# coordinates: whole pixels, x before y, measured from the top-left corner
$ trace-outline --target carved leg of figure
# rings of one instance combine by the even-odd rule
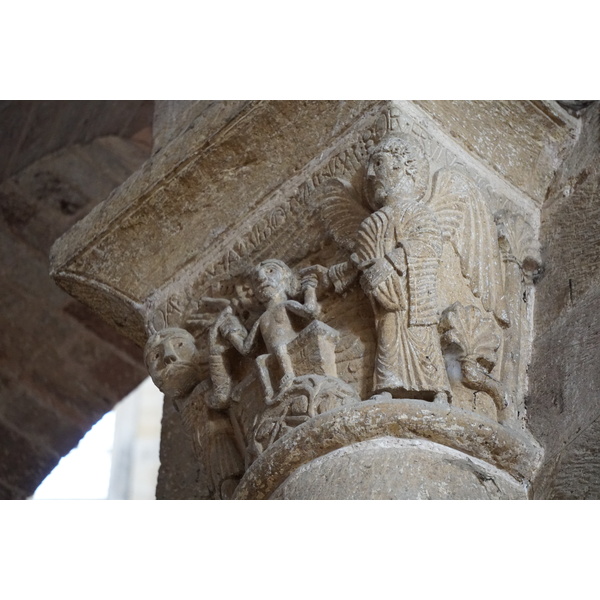
[[[265,396],[265,403],[270,406],[274,397],[274,392],[268,368],[266,363],[270,355],[268,354],[257,356],[256,363],[258,370],[261,383],[262,384]]]
[[[230,403],[230,398],[232,387],[232,380],[231,376],[225,355],[228,345],[224,343],[219,333],[219,328],[220,324],[225,317],[231,313],[230,309],[226,309],[221,313],[216,321],[210,329],[209,340],[209,363],[210,377],[213,384],[213,392],[207,399],[207,403],[212,409],[221,410],[227,408]]]
[[[213,383],[213,392],[207,401],[210,407],[219,410],[229,407],[232,382],[223,354],[216,354],[209,357],[210,376]]]
[[[280,392],[284,391],[290,387],[295,376],[291,359],[289,354],[285,345],[274,346],[274,352],[281,367],[283,372],[283,375],[280,384]]]

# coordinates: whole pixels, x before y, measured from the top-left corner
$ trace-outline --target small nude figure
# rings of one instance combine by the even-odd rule
[[[252,286],[255,297],[266,309],[246,335],[240,328],[240,322],[233,316],[223,321],[220,327],[220,333],[243,355],[248,355],[254,348],[259,331],[264,341],[268,352],[275,357],[283,373],[279,388],[280,392],[290,387],[295,375],[291,359],[286,347],[297,335],[290,319],[290,312],[306,319],[314,319],[318,313],[315,288],[318,280],[312,277],[305,278],[300,285],[296,276],[286,264],[276,259],[269,259],[260,263],[252,273]],[[267,355],[258,356],[257,362],[261,379],[265,389],[267,405],[273,400],[274,392],[266,364]],[[298,295],[299,290],[304,293],[304,304],[290,298]]]

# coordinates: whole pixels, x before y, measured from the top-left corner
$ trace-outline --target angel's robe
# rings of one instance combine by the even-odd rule
[[[329,274],[337,290],[342,291],[361,273],[361,286],[371,301],[375,317],[377,336],[377,345],[373,383],[374,393],[388,391],[395,397],[409,397],[431,399],[437,392],[450,392],[450,387],[441,350],[437,326],[439,319],[437,301],[437,274],[443,243],[441,231],[434,214],[426,204],[414,201],[398,201],[376,211],[364,220],[358,230],[353,261],[330,268]]]

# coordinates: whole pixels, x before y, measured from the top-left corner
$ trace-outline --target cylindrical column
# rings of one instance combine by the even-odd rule
[[[529,480],[541,457],[541,449],[528,434],[515,432],[485,417],[464,410],[417,400],[369,400],[355,405],[345,406],[321,415],[299,426],[271,446],[249,467],[233,498],[242,499],[527,499]]]

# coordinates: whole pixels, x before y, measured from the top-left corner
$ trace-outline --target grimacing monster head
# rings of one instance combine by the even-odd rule
[[[195,338],[187,331],[180,328],[166,328],[155,333],[147,341],[144,352],[145,364],[154,383],[164,394],[172,396],[181,396],[189,393],[201,379],[200,367],[200,356],[195,344]]]

